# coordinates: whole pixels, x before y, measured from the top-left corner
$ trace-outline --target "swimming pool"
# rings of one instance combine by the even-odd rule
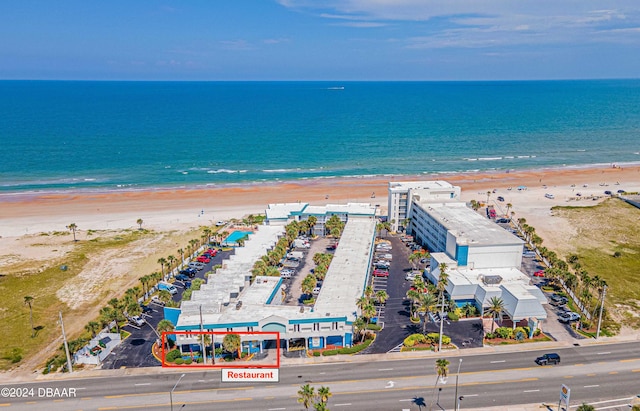
[[[251,231],[234,231],[223,241],[226,243],[234,243],[238,241],[238,240],[248,236],[249,234],[253,234],[253,232]]]

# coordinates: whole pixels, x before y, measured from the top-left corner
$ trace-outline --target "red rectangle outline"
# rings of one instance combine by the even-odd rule
[[[247,331],[190,331],[163,331],[161,334],[161,359],[162,367],[167,368],[227,368],[250,369],[255,369],[268,368],[266,369],[280,368],[280,332],[271,332],[257,331],[253,332]],[[165,342],[168,335],[201,335],[199,334],[212,335],[225,335],[229,334],[248,335],[276,335],[276,364],[237,365],[231,365],[228,363],[219,364],[202,364],[194,363],[186,365],[180,365],[170,364],[165,362]]]

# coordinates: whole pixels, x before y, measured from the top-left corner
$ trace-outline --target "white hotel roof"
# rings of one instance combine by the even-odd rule
[[[279,203],[269,204],[266,210],[266,216],[267,220],[273,219],[287,220],[292,213],[300,213],[304,208],[308,206],[308,203],[302,203]]]
[[[303,214],[314,215],[322,215],[334,213],[344,214],[348,213],[350,217],[357,215],[375,215],[375,207],[368,203],[348,203],[346,204],[328,204],[325,206],[308,206],[303,210]]]
[[[493,245],[516,244],[523,244],[524,241],[512,234],[493,222],[467,207],[464,202],[419,202],[421,208],[448,230],[455,234],[460,239],[466,239],[469,245]]]
[[[355,320],[356,300],[362,296],[367,276],[376,223],[376,218],[351,216],[346,224],[337,249],[313,309],[307,307],[301,310],[299,306],[271,305],[265,304],[279,283],[280,277],[257,277],[255,282],[248,288],[242,289],[253,265],[266,251],[261,251],[261,247],[251,247],[254,240],[268,241],[264,236],[251,235],[244,247],[236,248],[236,258],[223,264],[223,268],[209,278],[199,291],[194,291],[190,301],[183,301],[181,305],[181,314],[178,321],[178,327],[200,326],[200,309],[202,309],[202,323],[210,324],[252,323],[273,316],[277,316],[287,319],[299,319],[325,317],[341,317],[346,316],[349,321]],[[260,226],[260,231],[270,231],[277,239],[277,234],[283,232],[284,226]],[[229,304],[232,292],[240,293],[234,301],[243,301],[238,310],[235,303]],[[241,250],[252,249],[253,253],[245,253]],[[235,261],[243,261],[241,265]]]
[[[349,321],[355,320],[356,308],[356,302],[363,294],[369,269],[372,248],[377,220],[371,217],[354,217],[350,215],[333,258],[314,307],[314,312],[329,316],[347,316]]]
[[[393,191],[405,191],[409,189],[450,189],[455,187],[448,182],[440,180],[437,181],[420,181],[398,182],[389,182],[389,189]]]

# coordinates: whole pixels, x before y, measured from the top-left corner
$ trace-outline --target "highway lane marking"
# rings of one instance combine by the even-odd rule
[[[591,388],[598,387],[601,385],[587,385],[583,386],[583,388]]]
[[[619,373],[616,371],[611,371],[613,372],[610,372],[607,374],[614,375]]]
[[[336,404],[332,405],[335,407],[346,406],[350,406],[353,404],[349,403],[344,403],[340,404]]]
[[[604,355],[611,354],[611,352],[601,352],[597,353],[597,355]]]
[[[535,392],[539,392],[541,390],[537,389],[533,389],[535,390],[528,390],[522,391],[525,393]]]
[[[465,398],[468,397],[476,397],[480,394],[468,394],[464,396]]]
[[[137,383],[133,385],[137,386],[148,386],[152,384],[150,383]]]
[[[590,373],[585,375],[589,376],[595,376],[598,374],[592,373]]]
[[[640,372],[640,369],[636,369],[638,370],[632,370],[632,372]]]
[[[504,363],[507,361],[505,360],[497,360],[495,361],[490,361],[491,364],[498,363]]]
[[[266,400],[272,399],[276,398],[274,396],[271,396],[263,398]]]
[[[11,406],[11,403],[2,403],[1,405],[0,403],[0,407],[7,407]]]
[[[158,407],[166,408],[170,406],[170,403],[161,403],[157,404],[151,404],[124,406],[117,406],[97,408],[100,411],[116,410],[129,409],[145,409],[153,407],[160,408]],[[254,398],[234,398],[236,399],[222,400],[213,400],[205,401],[191,402],[179,401],[186,405],[198,405],[214,403],[220,403],[240,401],[252,401]]]
[[[272,408],[270,409],[266,410],[268,411],[277,411],[286,410],[286,408]]]
[[[627,359],[619,360],[619,362],[634,362],[640,360],[640,359],[636,358],[637,359]]]
[[[197,393],[215,391],[215,392],[224,391],[250,390],[255,388],[253,385],[248,387],[221,388],[215,388],[195,390],[175,391],[176,394],[180,393],[184,394],[191,393]],[[104,396],[103,398],[110,399],[114,399],[130,397],[145,396],[154,396],[166,394],[166,392],[151,392],[147,393],[140,393],[124,394]]]
[[[378,371],[390,371],[394,369],[392,368],[385,368],[381,369],[378,369]]]
[[[399,400],[399,402],[406,402],[413,401],[413,399],[401,399],[403,400]]]
[[[589,402],[590,405],[604,404],[605,403],[612,402],[625,401],[629,401],[637,397],[627,397],[629,398],[624,398],[608,400],[604,400],[597,402]]]

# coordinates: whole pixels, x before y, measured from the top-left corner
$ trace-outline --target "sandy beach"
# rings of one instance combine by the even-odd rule
[[[70,320],[68,333],[80,333],[85,323],[96,317],[100,308],[113,296],[122,295],[122,290],[137,285],[140,275],[160,270],[156,259],[172,254],[177,257],[176,249],[186,246],[190,238],[199,237],[198,228],[219,221],[265,212],[266,204],[303,201],[315,205],[330,203],[365,202],[379,205],[382,213],[386,212],[388,181],[443,180],[462,186],[462,200],[474,200],[485,202],[490,191],[489,200],[500,213],[504,213],[508,203],[516,218],[524,217],[544,240],[544,245],[564,255],[569,250],[569,240],[574,234],[568,222],[552,217],[550,208],[555,205],[591,206],[605,199],[604,191],[640,191],[640,166],[610,167],[575,169],[534,170],[528,171],[370,178],[326,179],[201,189],[170,190],[166,189],[125,192],[49,194],[5,194],[0,197],[0,270],[9,274],[13,272],[38,272],[43,267],[58,262],[75,247],[66,226],[74,222],[78,228],[77,237],[81,241],[101,236],[116,236],[124,230],[138,228],[136,221],[143,218],[143,226],[157,234],[132,243],[125,248],[108,250],[92,256],[79,275],[62,285],[56,293],[58,299],[67,307]],[[46,355],[37,355],[19,369],[30,371],[46,360]],[[43,233],[64,232],[66,235],[39,235]],[[554,195],[553,199],[545,198],[546,193]]]

